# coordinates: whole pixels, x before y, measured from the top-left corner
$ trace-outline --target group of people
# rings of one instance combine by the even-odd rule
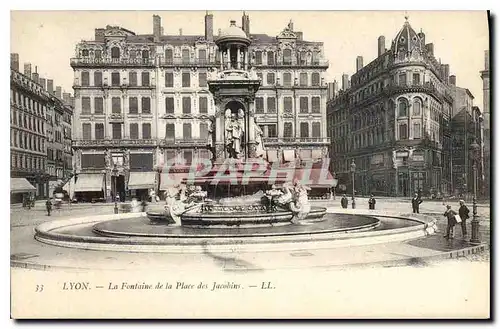
[[[371,210],[375,210],[376,200],[373,194],[371,194],[369,199],[368,200],[368,208]],[[348,199],[345,193],[342,197],[341,200],[341,204],[342,208],[348,208]]]
[[[469,212],[470,212],[468,208],[465,204],[464,200],[460,200],[459,203],[460,206],[458,210],[458,213],[452,209],[451,210],[451,205],[446,205],[446,210],[444,215],[447,219],[447,225],[446,234],[443,236],[448,239],[453,239],[454,235],[454,227],[459,223],[461,227],[462,238],[466,240],[467,234],[467,229],[466,220],[469,219]]]

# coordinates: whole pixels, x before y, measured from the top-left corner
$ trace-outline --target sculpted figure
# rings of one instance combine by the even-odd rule
[[[257,123],[255,116],[254,118],[254,129],[255,133],[256,151],[256,157],[263,157],[265,153],[265,148],[263,142],[263,137],[264,133],[260,127]]]
[[[296,182],[294,188],[294,202],[290,203],[290,210],[294,213],[294,217],[292,221],[293,223],[297,223],[301,220],[306,218],[309,213],[311,209],[311,206],[308,200],[307,192],[311,188],[304,186],[298,182]]]

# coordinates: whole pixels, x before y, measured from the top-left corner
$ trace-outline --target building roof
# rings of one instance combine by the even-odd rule
[[[232,20],[231,22],[230,20],[230,26],[222,30],[218,36],[218,39],[227,38],[248,38],[246,32],[243,31],[240,27],[236,26],[236,21]]]
[[[421,48],[422,44],[421,40],[419,36],[411,26],[408,21],[408,17],[405,17],[405,22],[403,26],[394,39],[391,48],[394,54],[400,51],[404,51],[407,52],[411,51],[415,48]]]

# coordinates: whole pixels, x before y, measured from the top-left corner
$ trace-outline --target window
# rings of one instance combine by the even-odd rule
[[[299,82],[300,86],[307,86],[308,84],[308,77],[307,73],[300,73]]]
[[[118,140],[122,139],[121,126],[121,124],[119,123],[112,123],[112,139],[117,140]]]
[[[120,48],[118,47],[112,47],[111,52],[111,58],[114,59],[119,59],[120,57]]]
[[[112,72],[111,74],[112,86],[120,86],[120,73],[118,72]]]
[[[321,136],[321,123],[319,122],[313,122],[312,125],[312,137],[315,138],[320,138]]]
[[[193,151],[191,150],[184,150],[183,154],[184,160],[186,165],[190,165],[192,163],[193,157]]]
[[[143,50],[142,53],[142,58],[145,59],[149,59],[149,51],[147,50]]]
[[[89,50],[87,49],[83,49],[82,52],[82,57],[88,57],[89,55]]]
[[[420,123],[414,123],[413,126],[413,131],[414,139],[420,139],[421,137],[421,127]]]
[[[267,128],[268,128],[267,131],[267,136],[273,138],[273,137],[277,137],[277,132],[276,125],[268,125]]]
[[[283,86],[287,87],[291,87],[291,73],[284,73],[283,76]]]
[[[399,139],[407,139],[408,137],[408,131],[407,124],[400,124],[399,127]]]
[[[261,97],[256,97],[255,100],[255,109],[256,113],[264,113],[264,99]]]
[[[102,123],[96,123],[95,126],[95,139],[98,140],[103,140],[104,138],[104,124]]]
[[[96,71],[95,73],[94,71],[94,86],[102,86],[102,72],[100,72]]]
[[[420,85],[420,74],[416,73],[414,73],[413,76],[413,85]]]
[[[300,113],[308,113],[308,98],[306,97],[300,97]]]
[[[129,114],[138,114],[138,101],[137,97],[130,97],[129,100]]]
[[[166,113],[170,113],[173,114],[175,110],[174,103],[174,98],[172,97],[166,97],[165,100],[165,109]]]
[[[274,85],[275,83],[275,74],[273,73],[267,73],[267,84],[270,85]]]
[[[81,86],[90,86],[90,73],[85,71],[81,73]]]
[[[275,65],[274,54],[274,52],[270,51],[271,52],[267,52],[267,64],[270,65]]]
[[[319,63],[320,55],[320,51],[313,51],[312,54],[312,64],[314,65],[318,65]]]
[[[320,74],[316,72],[314,72],[313,74],[312,72],[311,78],[311,82],[312,86],[319,86],[320,84]]]
[[[303,138],[308,138],[309,136],[309,124],[306,122],[301,122],[300,125],[300,137]]]
[[[283,136],[285,138],[292,138],[293,136],[293,124],[290,122],[286,122],[284,123]]]
[[[102,54],[101,50],[95,50],[94,55],[95,58],[97,59],[101,59],[102,55]]]
[[[273,113],[277,112],[276,111],[276,98],[274,97],[268,97],[267,100],[267,108],[268,112]]]
[[[201,73],[200,71],[199,76],[199,86],[202,87],[207,87],[207,73],[205,72]]]
[[[288,97],[284,97],[283,103],[283,108],[285,112],[292,112],[293,110],[293,104],[292,97],[286,96]]]
[[[406,77],[406,73],[403,73],[399,74],[399,85],[402,86],[406,85],[407,83]]]
[[[150,86],[150,81],[149,72],[142,72],[141,75],[141,85],[144,86]]]
[[[408,114],[408,104],[406,100],[407,99],[402,99],[399,101],[398,110],[399,108],[398,115],[400,117],[406,117]]]
[[[151,139],[151,124],[149,123],[143,123],[142,126],[142,139]]]
[[[151,101],[149,97],[142,97],[141,100],[141,110],[143,114],[150,114],[151,112]]]
[[[192,134],[191,123],[184,123],[183,126],[183,138],[186,139],[192,139]]]
[[[283,52],[283,64],[286,65],[291,65],[292,63],[292,53],[291,49],[284,49]]]
[[[91,124],[89,123],[83,123],[82,126],[82,135],[84,140],[91,140]]]
[[[134,59],[134,61],[137,57],[137,51],[133,50],[129,50],[129,57],[130,59]]]
[[[165,74],[165,87],[169,87],[170,88],[174,86],[174,80],[173,73],[169,72],[168,72],[166,73]]]
[[[208,98],[206,97],[199,97],[199,113],[208,113]]]
[[[207,59],[207,54],[205,49],[200,49],[198,52],[198,58],[199,62],[203,64],[206,63]]]
[[[129,72],[129,86],[137,86],[137,72]]]
[[[257,75],[258,79],[262,81],[263,81],[263,76],[261,72],[258,72]]]
[[[170,124],[166,124],[166,133],[165,138],[169,140],[174,140],[175,138],[175,124],[169,123]]]
[[[94,113],[97,114],[103,114],[103,98],[101,97],[95,97],[94,100]]]
[[[312,97],[312,112],[315,113],[320,113],[320,99],[321,101],[320,97]]]
[[[189,63],[190,59],[190,50],[188,49],[182,49],[182,63],[187,64]]]
[[[189,97],[183,97],[182,100],[183,113],[186,114],[190,114],[191,112],[191,98]]]
[[[173,50],[171,49],[166,49],[165,52],[165,59],[166,63],[172,63],[173,61]]]
[[[255,64],[257,65],[261,65],[262,63],[262,52],[260,51],[256,51],[255,54]]]
[[[90,98],[91,97],[82,97],[81,102],[82,100],[82,114],[89,114],[91,113]]]
[[[413,115],[416,116],[420,116],[421,114],[421,101],[419,99],[415,99],[413,105]]]
[[[200,129],[200,138],[205,139],[209,138],[208,137],[208,124],[206,123],[200,123],[199,127]]]
[[[190,73],[188,72],[186,73],[182,73],[182,87],[190,87],[191,83],[190,82]]]
[[[116,113],[120,114],[121,112],[121,98],[119,97],[112,97],[112,113]]]

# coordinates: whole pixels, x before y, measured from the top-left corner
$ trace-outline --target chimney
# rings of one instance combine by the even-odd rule
[[[333,83],[333,90],[334,96],[333,95],[334,99],[338,93],[338,83],[335,79]]]
[[[206,15],[205,16],[205,39],[210,42],[214,41],[213,40],[213,15],[207,11]]]
[[[361,56],[357,56],[356,61],[356,72],[360,71],[363,67],[363,57]]]
[[[157,15],[153,15],[153,32],[154,42],[158,42],[160,41],[161,31],[161,17]]]
[[[297,41],[303,41],[303,32],[299,31],[295,32],[294,30],[294,34],[295,33],[297,37]]]
[[[32,73],[32,79],[34,82],[38,84],[39,82],[39,74],[37,72],[33,72],[35,73]]]
[[[386,50],[385,45],[385,36],[379,36],[378,41],[378,56],[380,56],[384,54]]]
[[[32,68],[31,64],[29,63],[25,63],[24,66],[24,75],[26,75],[26,76],[31,78]]]
[[[434,47],[433,43],[430,43],[425,45],[425,48],[428,54],[434,56]]]
[[[349,78],[348,74],[343,74],[342,77],[342,90],[346,91],[349,87]]]
[[[449,82],[450,68],[449,64],[445,64],[444,66],[443,64],[444,70],[444,80],[447,85]]]
[[[55,95],[58,99],[62,99],[62,89],[59,85],[58,87],[57,85]]]
[[[70,103],[71,105],[71,94],[69,93],[63,93],[63,99],[64,103],[69,105]]]
[[[95,41],[103,42],[105,39],[104,37],[105,33],[105,29],[103,28],[97,28],[99,29],[95,29]]]
[[[163,37],[164,33],[164,28],[162,25],[161,30],[161,34]]]
[[[11,69],[16,70],[14,71],[19,71],[19,54],[15,53],[11,53]]]
[[[52,79],[48,79],[47,82],[47,90],[49,94],[54,95],[54,83]]]
[[[418,32],[418,37],[420,38],[422,46],[423,45],[425,45],[425,35],[422,31],[422,29],[419,34]]]
[[[243,11],[242,22],[242,29],[247,35],[248,37],[250,34],[250,25],[249,16],[244,12]]]
[[[72,96],[70,98],[70,104],[74,109],[75,105],[75,98],[76,97]]]
[[[490,58],[489,54],[489,50],[485,50],[484,52],[485,64],[485,70],[488,71],[489,71]]]
[[[39,83],[45,91],[46,89],[47,91],[46,79],[44,78],[39,78]]]
[[[449,78],[449,84],[455,86],[456,86],[456,77],[455,75],[451,75]]]
[[[334,84],[333,82],[329,82],[328,84],[327,95],[327,101],[328,101],[334,98]]]
[[[182,28],[180,28],[179,31],[179,36],[182,36]]]

